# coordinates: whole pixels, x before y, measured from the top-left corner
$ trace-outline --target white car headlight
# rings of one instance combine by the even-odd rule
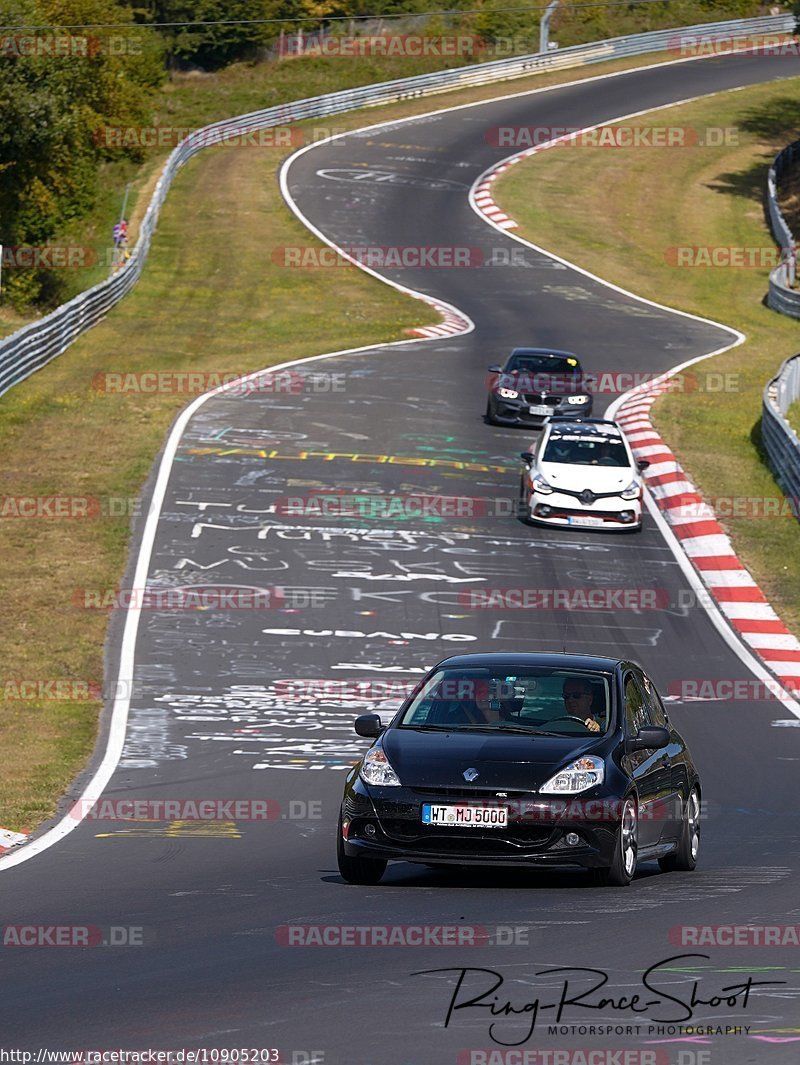
[[[400,781],[392,767],[382,747],[377,745],[368,751],[361,766],[360,774],[365,783],[381,786],[400,786]]]
[[[634,480],[620,493],[621,498],[628,500],[632,500],[638,498],[641,492],[641,487],[638,481]]]
[[[535,491],[541,494],[552,494],[553,489],[545,479],[540,475],[533,476],[532,486]]]
[[[602,759],[592,756],[586,756],[578,759],[560,771],[546,782],[539,790],[544,794],[578,794],[604,782],[604,763]]]
[[[510,400],[519,398],[519,391],[504,387],[500,387],[498,390],[498,394],[501,398]]]
[[[569,396],[567,399],[568,404],[575,405],[583,405],[589,402],[590,396],[581,394],[583,395],[579,395]]]

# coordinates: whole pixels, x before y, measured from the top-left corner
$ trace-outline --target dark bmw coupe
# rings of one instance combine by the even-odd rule
[[[488,424],[541,428],[550,416],[585,418],[592,413],[593,399],[588,380],[577,357],[570,352],[539,348],[514,348],[503,366],[496,364],[489,366],[488,393],[485,417]]]
[[[356,733],[376,741],[347,777],[337,832],[338,867],[346,882],[377,884],[390,860],[436,864],[585,868],[598,883],[625,887],[632,880],[639,860],[658,860],[662,870],[694,870],[699,849],[701,788],[698,774],[684,740],[670,722],[654,684],[636,663],[602,657],[557,653],[467,654],[443,660],[428,673],[385,728],[377,714],[362,715],[355,722]]]

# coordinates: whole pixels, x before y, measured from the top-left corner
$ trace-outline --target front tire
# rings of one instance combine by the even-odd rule
[[[680,837],[675,851],[657,860],[663,873],[677,871],[690,872],[695,870],[699,851],[700,835],[700,799],[697,789],[693,788],[685,805]]]
[[[339,822],[337,833],[337,861],[340,874],[345,881],[352,884],[367,885],[375,885],[380,881],[387,867],[387,860],[359,857],[354,858],[346,855],[341,831],[341,822]]]
[[[638,850],[638,815],[636,803],[632,797],[628,797],[624,802],[612,865],[595,870],[595,881],[598,885],[624,887],[631,883],[636,869]]]
[[[486,424],[491,425],[496,425],[498,424],[494,416],[492,409],[491,400],[487,398],[487,403],[484,418]]]

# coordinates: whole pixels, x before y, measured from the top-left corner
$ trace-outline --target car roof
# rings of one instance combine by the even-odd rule
[[[548,348],[526,347],[514,347],[510,353],[509,358],[515,355],[526,354],[533,354],[558,358],[573,358],[577,359],[578,357],[574,352]]]
[[[458,655],[440,661],[435,668],[516,668],[529,667],[560,668],[582,670],[593,670],[599,672],[612,672],[625,660],[581,653],[540,652],[523,652],[513,653],[487,652]]]
[[[615,422],[601,419],[588,419],[584,420],[563,418],[549,420],[548,426],[551,436],[578,435],[592,437],[614,439],[623,439],[624,436],[621,429]]]

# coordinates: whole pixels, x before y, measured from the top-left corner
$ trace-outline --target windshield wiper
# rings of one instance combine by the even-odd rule
[[[399,725],[400,728],[417,730],[422,731],[452,731],[460,726],[449,725],[425,724],[411,724],[409,725]]]
[[[509,731],[526,734],[553,735],[557,735],[554,733],[546,733],[527,726],[504,723],[490,724],[479,725],[477,724],[461,725],[457,727],[464,728],[474,731],[487,731],[491,732],[504,731]]]

